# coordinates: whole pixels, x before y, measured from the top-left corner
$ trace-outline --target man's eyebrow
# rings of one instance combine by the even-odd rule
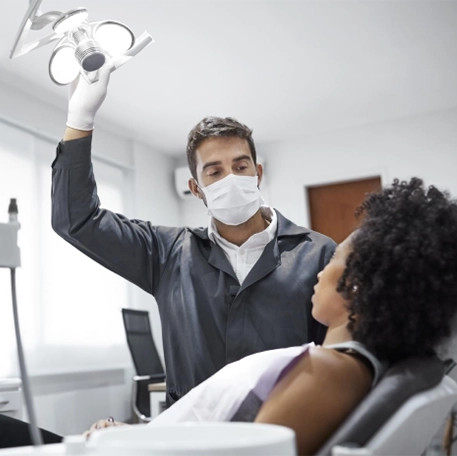
[[[247,154],[243,154],[243,155],[237,157],[232,160],[232,162],[236,162],[234,163],[244,160],[252,160],[252,158],[251,156]]]
[[[234,158],[231,163],[235,163],[239,162],[243,160],[252,160],[252,158],[251,156],[247,154],[244,154]],[[208,167],[221,165],[222,163],[222,161],[218,160],[219,161],[214,161],[205,163],[202,168],[202,171],[208,168]]]
[[[219,161],[211,161],[213,162],[208,162],[203,165],[202,170],[204,170],[209,167],[214,166],[220,165],[223,162]]]

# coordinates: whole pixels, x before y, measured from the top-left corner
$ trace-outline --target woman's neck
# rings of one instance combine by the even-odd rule
[[[348,341],[353,340],[352,337],[347,328],[347,322],[338,326],[328,328],[325,338],[322,344],[323,346],[333,344],[344,342]]]

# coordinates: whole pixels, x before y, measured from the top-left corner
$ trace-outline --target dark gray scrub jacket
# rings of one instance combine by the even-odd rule
[[[207,228],[152,226],[149,222],[129,219],[100,207],[91,161],[91,137],[59,143],[53,167],[52,202],[52,226],[58,234],[78,249],[102,265],[152,294],[157,302],[161,318],[164,352],[167,376],[167,400],[169,405],[228,363],[259,351],[297,345],[310,341],[322,342],[326,329],[311,317],[311,297],[317,274],[329,260],[336,245],[330,238],[296,225],[277,212],[278,222],[277,236],[266,247],[258,261],[240,286],[232,267],[220,247],[208,238]]]

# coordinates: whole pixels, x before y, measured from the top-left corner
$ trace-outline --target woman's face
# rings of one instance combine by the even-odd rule
[[[351,251],[351,235],[338,245],[332,258],[322,271],[318,275],[318,281],[314,287],[314,294],[312,298],[313,307],[312,312],[313,317],[318,321],[327,326],[333,326],[338,325],[347,321],[348,313],[346,306],[348,302],[336,289],[340,278],[345,270],[346,264],[346,260]]]

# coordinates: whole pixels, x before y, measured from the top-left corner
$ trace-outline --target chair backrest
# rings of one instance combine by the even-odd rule
[[[387,370],[380,381],[349,416],[318,452],[318,456],[332,455],[332,449],[336,446],[363,447],[371,449],[371,454],[418,454],[417,446],[427,445],[457,400],[457,384],[445,375],[445,364],[436,357],[415,357],[397,362]],[[412,436],[409,432],[414,423],[422,423],[426,432],[416,432]],[[389,450],[396,453],[384,453],[386,445],[395,446]],[[430,426],[430,419],[437,425],[434,431]]]
[[[408,400],[370,440],[365,446],[374,455],[399,454],[405,456],[416,456],[420,454],[425,454],[436,434],[443,426],[457,400],[457,384],[450,376],[445,376],[441,382],[435,387],[417,394]],[[440,444],[443,439],[444,435],[440,437]]]
[[[159,356],[153,339],[148,312],[139,310],[129,309],[122,309],[122,313],[127,341],[128,345],[133,361],[137,375],[142,376],[146,375],[153,376],[159,381],[165,380],[165,371],[163,365]]]

